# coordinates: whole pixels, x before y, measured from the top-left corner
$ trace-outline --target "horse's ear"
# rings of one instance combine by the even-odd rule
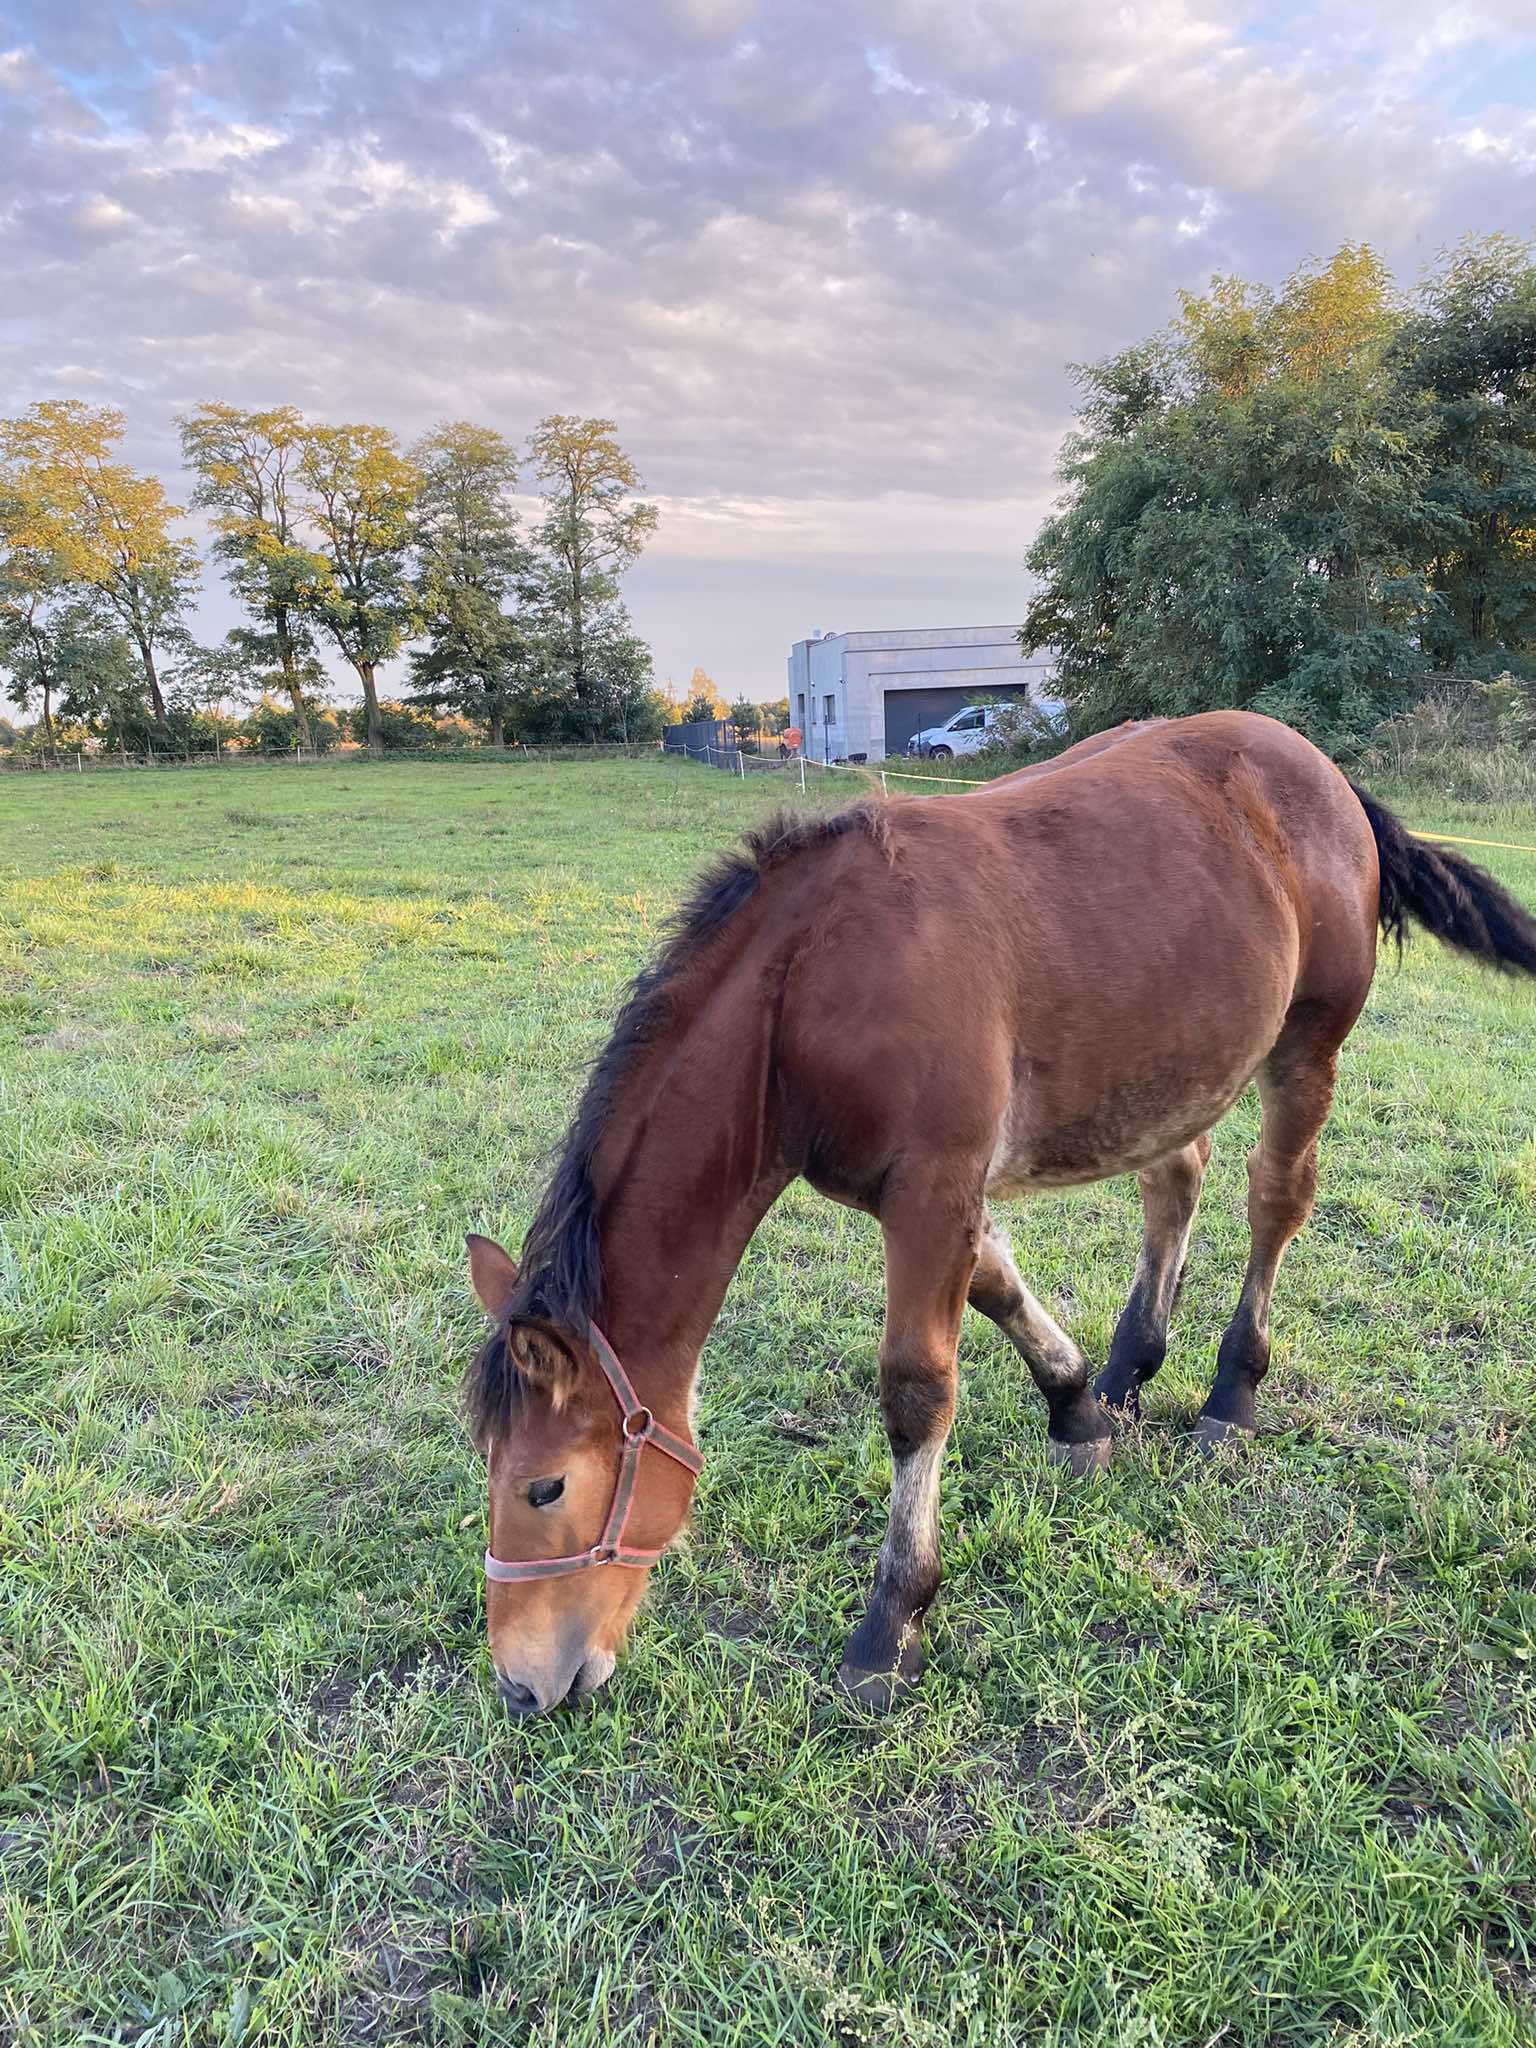
[[[494,1319],[501,1318],[509,1305],[518,1275],[518,1265],[498,1243],[483,1236],[471,1233],[466,1238],[470,1275],[474,1291],[487,1314]]]
[[[558,1331],[546,1324],[522,1323],[513,1326],[508,1333],[508,1343],[512,1358],[521,1378],[530,1386],[539,1389],[558,1407],[574,1385],[579,1371],[578,1361]]]

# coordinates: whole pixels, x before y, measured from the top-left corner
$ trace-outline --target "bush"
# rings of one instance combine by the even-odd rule
[[[246,745],[258,751],[270,753],[293,753],[298,742],[297,720],[291,703],[281,698],[263,695],[241,726],[241,736]],[[336,713],[326,706],[308,700],[307,705],[313,743],[318,752],[326,752],[335,747],[340,737],[340,728]]]
[[[431,747],[446,743],[432,716],[421,708],[392,700],[383,700],[379,706],[384,751],[396,751]],[[363,745],[368,744],[368,718],[366,705],[359,703],[348,712],[348,726],[352,739]]]
[[[1406,712],[1377,726],[1359,759],[1361,780],[1410,791],[1491,803],[1536,800],[1536,685],[1506,673],[1485,682],[1443,686]]]
[[[1028,699],[1015,699],[1000,705],[984,750],[990,767],[997,757],[1004,756],[1014,765],[1024,765],[1050,758],[1067,747],[1071,738],[1067,713],[1064,709],[1049,709]]]

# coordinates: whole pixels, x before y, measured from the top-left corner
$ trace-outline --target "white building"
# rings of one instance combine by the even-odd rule
[[[979,696],[1049,698],[1055,660],[1045,652],[1024,658],[1012,626],[815,633],[792,646],[787,665],[791,723],[802,731],[805,754],[827,762],[862,755],[870,759],[902,754],[914,732],[941,723]]]

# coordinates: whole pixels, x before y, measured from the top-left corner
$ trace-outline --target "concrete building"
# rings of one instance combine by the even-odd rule
[[[793,645],[787,666],[791,723],[801,728],[808,757],[831,761],[863,754],[871,760],[903,753],[911,734],[942,722],[979,696],[1048,699],[1055,661],[1046,653],[1023,657],[1012,626],[817,633]]]

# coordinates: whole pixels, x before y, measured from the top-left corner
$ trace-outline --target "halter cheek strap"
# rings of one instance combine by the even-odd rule
[[[691,1443],[661,1425],[641,1401],[615,1352],[595,1322],[588,1322],[589,1341],[621,1411],[621,1452],[610,1505],[600,1537],[590,1550],[569,1556],[506,1562],[485,1551],[485,1577],[491,1583],[519,1583],[564,1575],[606,1564],[643,1568],[655,1563],[663,1553],[661,1549],[642,1550],[625,1546],[625,1530],[638,1478],[640,1456],[647,1443],[697,1476],[702,1471],[703,1457]]]

